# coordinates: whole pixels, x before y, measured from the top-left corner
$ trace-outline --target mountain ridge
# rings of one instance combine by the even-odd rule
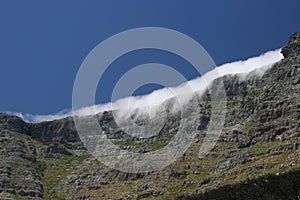
[[[52,121],[33,124],[25,122],[19,117],[0,114],[0,175],[0,198],[23,199],[149,199],[212,199],[236,199],[250,197],[266,192],[262,199],[281,199],[285,198],[296,199],[300,192],[297,180],[288,180],[294,176],[299,177],[300,163],[300,101],[300,32],[293,34],[282,51],[285,58],[266,71],[262,77],[250,73],[246,79],[240,79],[239,75],[226,75],[214,81],[223,81],[227,97],[227,110],[225,126],[215,148],[203,159],[197,158],[199,147],[205,135],[210,118],[211,112],[210,95],[208,91],[199,99],[200,113],[200,121],[196,138],[194,142],[185,154],[177,161],[160,171],[136,174],[127,173],[107,168],[88,153],[80,140],[71,117]],[[165,127],[158,135],[148,139],[138,140],[128,136],[116,126],[111,112],[104,112],[99,120],[109,139],[122,148],[130,151],[143,152],[152,151],[164,147],[176,132],[176,128],[178,124],[178,116],[170,115]],[[267,185],[268,181],[277,184],[276,178],[282,181],[284,189],[289,183],[293,184],[293,188],[285,192],[278,193],[278,185]],[[254,185],[259,184],[268,191],[262,191]],[[242,188],[250,188],[243,193]],[[229,190],[233,195],[225,195]]]

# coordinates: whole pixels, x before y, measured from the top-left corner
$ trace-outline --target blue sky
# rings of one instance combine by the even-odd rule
[[[35,114],[50,114],[72,107],[72,92],[75,76],[83,60],[94,47],[107,38],[122,31],[134,28],[152,26],[170,28],[184,33],[193,38],[205,47],[217,65],[254,56],[270,50],[282,47],[293,32],[300,31],[300,0],[281,1],[277,0],[246,1],[238,0],[218,1],[214,0],[206,1],[192,0],[188,1],[164,0],[143,1],[139,0],[109,1],[57,1],[47,1],[29,0],[25,1],[3,0],[0,4],[0,88],[1,92],[0,111],[21,112]],[[171,54],[158,51],[145,50],[127,55],[117,60],[109,69],[103,82],[108,86],[105,93],[97,94],[96,103],[103,103],[109,101],[112,87],[121,75],[132,67],[142,63],[155,62],[167,64],[179,70],[189,79],[195,78],[196,74],[186,62]],[[154,86],[147,86],[140,89],[136,94],[143,94],[153,90]]]

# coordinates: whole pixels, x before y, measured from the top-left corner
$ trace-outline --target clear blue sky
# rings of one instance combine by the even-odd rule
[[[72,91],[74,79],[82,61],[92,49],[102,41],[115,34],[128,29],[140,27],[155,26],[169,28],[185,33],[202,44],[215,61],[217,65],[258,55],[269,50],[280,48],[286,43],[289,35],[296,31],[300,31],[300,0],[249,0],[209,0],[205,1],[195,0],[150,0],[146,1],[136,0],[110,0],[104,1],[96,0],[92,1],[60,0],[43,1],[37,0],[1,0],[0,5],[0,88],[1,92],[0,111],[9,111],[36,114],[49,114],[72,107]],[[187,63],[175,56],[162,52],[149,50],[128,55],[117,60],[107,73],[106,79],[107,87],[107,94],[97,94],[97,103],[102,103],[109,100],[112,87],[121,75],[132,66],[150,62],[157,62],[170,65],[180,70],[189,79],[196,77],[192,70],[187,70]],[[148,86],[140,89],[139,94],[147,93],[155,87]]]

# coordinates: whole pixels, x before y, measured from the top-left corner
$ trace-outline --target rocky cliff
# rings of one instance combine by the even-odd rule
[[[126,173],[107,168],[87,152],[78,135],[71,117],[55,121],[30,124],[17,117],[0,114],[0,199],[177,199],[300,199],[300,193],[300,93],[300,33],[294,33],[281,51],[285,58],[267,71],[261,78],[254,71],[243,78],[238,75],[228,75],[220,78],[224,82],[227,98],[227,110],[225,126],[217,144],[209,154],[202,159],[198,158],[199,147],[205,135],[211,112],[210,97],[208,91],[199,101],[201,115],[198,129],[202,133],[197,135],[195,141],[180,159],[162,170],[150,173],[136,174]],[[179,121],[179,116],[175,114],[170,115],[164,127],[157,136],[141,140],[128,136],[117,127],[111,112],[105,112],[98,120],[107,135],[114,143],[124,149],[140,152],[152,151],[161,148],[166,145],[176,131]]]

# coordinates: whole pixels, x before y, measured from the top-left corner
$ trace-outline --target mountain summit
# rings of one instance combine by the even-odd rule
[[[181,158],[170,165],[159,171],[144,173],[125,173],[107,167],[90,155],[82,143],[76,131],[72,117],[47,122],[35,123],[26,123],[19,117],[0,114],[0,199],[250,199],[299,199],[300,191],[300,45],[300,32],[292,34],[282,53],[285,58],[272,66],[261,76],[257,76],[257,72],[250,72],[246,77],[241,75],[226,75],[217,79],[211,87],[219,81],[223,81],[227,97],[227,110],[225,126],[215,147],[205,158],[199,159],[198,152],[207,131],[207,127],[210,121],[211,111],[210,93],[206,91],[198,100],[200,109],[200,117],[195,139],[193,143]],[[178,113],[172,113],[167,116],[168,120],[158,135],[143,139],[137,139],[126,134],[117,126],[111,111],[107,111],[99,115],[99,123],[106,135],[114,144],[127,151],[144,153],[160,149],[167,145],[177,131],[180,121]],[[185,119],[193,120],[194,108],[190,107],[192,114]],[[147,118],[142,118],[137,122],[143,124]]]
[[[287,45],[283,48],[281,52],[284,56],[286,58],[297,56],[299,56],[300,54],[300,32],[295,32],[295,33],[290,36],[292,37],[290,37]]]

